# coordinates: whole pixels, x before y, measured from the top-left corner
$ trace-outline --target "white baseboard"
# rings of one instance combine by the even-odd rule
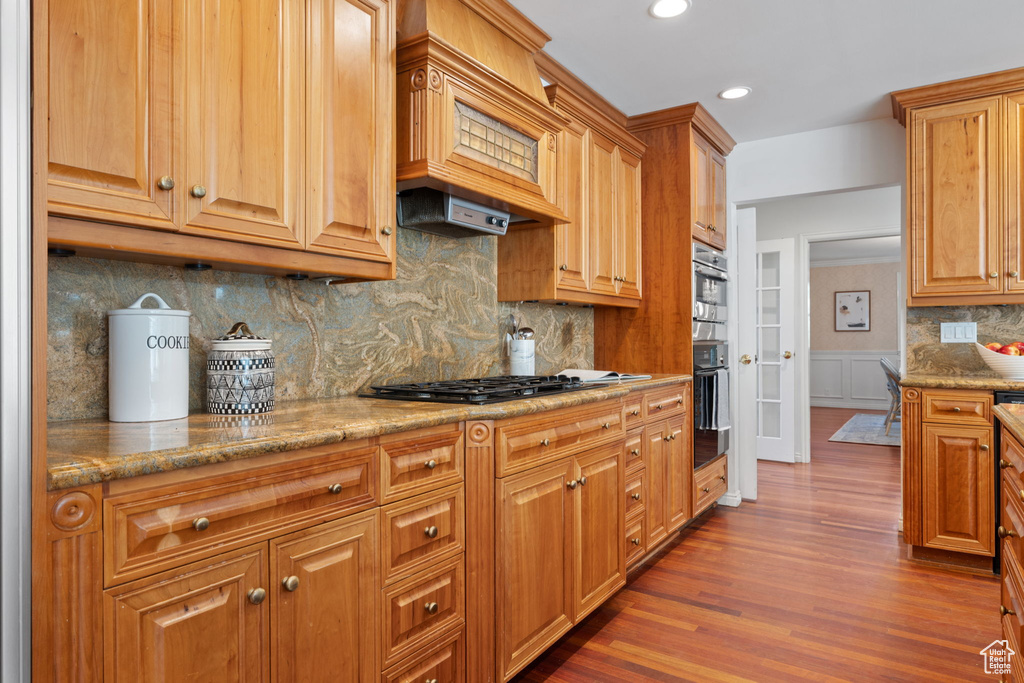
[[[742,500],[741,495],[739,490],[737,490],[728,492],[718,499],[718,504],[733,507],[738,507]]]

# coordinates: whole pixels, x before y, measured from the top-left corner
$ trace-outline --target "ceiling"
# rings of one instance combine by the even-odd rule
[[[901,253],[900,236],[895,236],[841,240],[833,241],[811,242],[809,252],[809,260],[812,265],[818,262],[853,260],[864,262],[874,261],[879,262],[899,262]]]
[[[646,12],[652,0],[509,0],[553,38],[545,50],[626,114],[631,115],[698,101],[740,142],[892,116],[889,91],[1024,66],[1024,3],[1019,0],[778,0],[692,0],[692,7],[679,17],[657,21]],[[716,94],[733,85],[748,85],[754,92],[743,100],[723,101]]]

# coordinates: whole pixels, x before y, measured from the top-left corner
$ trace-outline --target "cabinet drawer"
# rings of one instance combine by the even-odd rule
[[[1020,489],[1013,486],[1011,482],[1004,477],[1002,484],[1001,497],[1002,509],[1000,515],[1000,527],[997,531],[998,536],[1003,539],[1003,546],[1004,558],[1008,558],[1010,551],[1018,559],[1024,555],[1022,546],[1021,535],[1024,531],[1024,505],[1020,497]]]
[[[645,413],[646,419],[658,419],[688,411],[690,384],[678,384],[650,391],[645,394]]]
[[[727,458],[722,457],[717,460],[706,465],[694,473],[695,490],[694,495],[694,515],[699,514],[727,492]]]
[[[643,429],[628,433],[624,446],[625,450],[625,466],[627,471],[631,471],[643,466],[643,450],[645,438]]]
[[[381,501],[386,504],[448,485],[461,482],[463,478],[464,444],[461,423],[418,431],[414,434],[402,434],[381,438]]]
[[[1004,427],[1001,431],[1001,459],[1000,466],[1004,474],[1011,474],[1015,479],[1020,480],[1022,471],[1024,473],[1024,448]]]
[[[644,397],[642,393],[635,392],[628,395],[624,400],[625,423],[626,429],[630,429],[642,425],[644,421]]]
[[[114,584],[307,526],[318,521],[335,518],[376,505],[377,447],[368,447],[324,457],[306,465],[288,467],[274,466],[204,481],[202,487],[193,482],[115,496],[104,501],[104,576],[106,586]]]
[[[433,569],[410,578],[384,590],[383,641],[384,668],[390,667],[421,648],[433,644],[439,635],[464,623],[464,573],[463,556],[458,556]]]
[[[1020,567],[1017,560],[1012,555],[1003,572],[1001,597],[1000,606],[1016,614],[1002,614],[1002,623],[1004,632],[1012,633],[1014,639],[1020,642],[1024,623],[1024,592],[1021,587]]]
[[[645,470],[641,469],[634,474],[632,474],[627,478],[625,491],[626,497],[626,516],[640,512],[645,508],[646,501]]]
[[[626,560],[627,566],[640,559],[646,554],[646,520],[645,515],[641,514],[630,520],[631,519],[627,519],[625,540],[626,548]]]
[[[465,644],[464,629],[460,629],[440,639],[437,645],[433,645],[412,657],[412,661],[404,661],[386,672],[382,677],[382,683],[421,683],[425,681],[437,681],[437,683],[465,683]]]
[[[923,393],[922,421],[926,421],[962,424],[991,424],[992,393],[959,391],[955,390],[944,391],[940,390],[928,390]]]
[[[496,428],[497,476],[501,477],[561,458],[572,452],[580,450],[600,441],[622,436],[624,432],[623,406],[616,400],[602,402],[546,414],[542,416],[500,422]]]
[[[462,485],[458,484],[438,492],[431,493],[385,507],[382,512],[382,570],[385,583],[421,570],[441,559],[462,552],[464,548],[464,498]]]

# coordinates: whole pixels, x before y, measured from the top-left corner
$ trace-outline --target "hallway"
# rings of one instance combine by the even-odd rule
[[[517,681],[869,681],[878,680],[933,681],[996,680],[983,673],[980,650],[1001,635],[998,614],[999,580],[929,568],[908,562],[896,531],[900,504],[899,448],[827,442],[829,437],[857,411],[816,407],[812,412],[812,463],[794,465],[770,462],[759,463],[758,501],[736,509],[721,507],[683,533],[682,538],[630,576],[627,586],[541,657]]]

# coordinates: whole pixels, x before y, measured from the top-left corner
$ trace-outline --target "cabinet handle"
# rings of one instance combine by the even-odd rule
[[[678,400],[677,398],[677,405],[681,405],[683,403],[683,399],[681,396]]]
[[[298,588],[299,584],[299,578],[296,576],[289,576],[282,580],[282,584],[285,590],[290,592],[294,592]]]
[[[1020,490],[1018,493],[1019,496],[1022,501],[1024,501],[1024,490]]]
[[[571,480],[565,485],[571,490],[575,490],[577,487],[577,481],[573,480]]]
[[[633,500],[635,500],[639,501],[641,497],[641,494],[637,493],[633,493],[631,496]]]
[[[633,545],[640,545],[640,541],[641,542],[639,538],[632,538],[631,541]]]
[[[961,412],[961,408],[957,406],[958,407],[953,407],[953,412],[957,413]]]
[[[640,413],[639,409],[636,409],[630,412],[634,416],[638,416]]]
[[[540,445],[543,446],[547,446],[550,444],[549,439],[545,438],[546,439],[541,440]]]
[[[1009,530],[1002,526],[998,526],[997,533],[999,538],[1014,537],[1018,537],[1017,533],[1011,529]]]
[[[426,679],[425,678],[424,683],[439,683],[438,679],[434,678],[429,678],[431,679]]]
[[[580,486],[584,486],[587,482],[587,477],[582,475],[578,481],[578,482]]]
[[[1017,277],[1018,275],[1018,271],[1011,271],[1007,274],[1011,277]]]
[[[988,451],[989,450],[989,446],[987,444],[983,444],[979,446],[980,450],[984,451]]]
[[[989,277],[991,278],[995,278],[998,277],[998,272],[993,271],[989,273]]]
[[[710,491],[710,488],[708,487],[702,487],[702,492],[707,493],[711,492]]]
[[[1013,468],[1013,464],[1008,461],[1004,459],[1000,459],[999,464],[1000,469]]]
[[[169,176],[165,176],[160,177],[157,183],[157,187],[161,190],[168,191],[175,187],[175,183],[173,179]]]
[[[336,483],[328,486],[328,491],[333,494],[339,494],[342,492],[343,488],[342,484]]]
[[[657,404],[652,407],[653,410],[660,410],[664,407],[660,404]]]
[[[1001,616],[1010,615],[1016,615],[1016,612],[1010,609],[1009,609],[1002,605],[1000,605],[999,611]]]
[[[559,268],[559,270],[563,271],[567,271],[568,269],[568,265],[566,264],[562,264]]]
[[[248,591],[247,596],[251,604],[258,605],[264,601],[266,597],[266,590],[262,588],[256,588]]]
[[[436,460],[433,459],[429,459],[424,465],[427,469],[432,470],[436,468],[437,464]]]
[[[727,481],[726,480],[726,475],[720,475],[718,478],[723,482]]]
[[[631,449],[630,453],[634,456],[638,456],[640,454],[640,450],[638,449]]]
[[[391,235],[393,231],[391,227],[389,226],[384,226],[381,230],[382,234],[386,236],[390,236]]]
[[[437,614],[439,608],[438,603],[434,602],[429,602],[424,605],[425,610],[428,614],[433,615]]]
[[[202,198],[206,196],[207,192],[205,187],[197,184],[191,188],[190,193],[193,197],[198,198]]]
[[[602,428],[605,429],[610,429],[611,424],[607,422],[602,424]]]
[[[425,529],[424,533],[427,537],[433,539],[437,537],[438,533],[438,528],[435,526],[430,526]]]
[[[201,517],[193,520],[192,527],[197,531],[204,531],[209,528],[210,524],[209,518]]]

